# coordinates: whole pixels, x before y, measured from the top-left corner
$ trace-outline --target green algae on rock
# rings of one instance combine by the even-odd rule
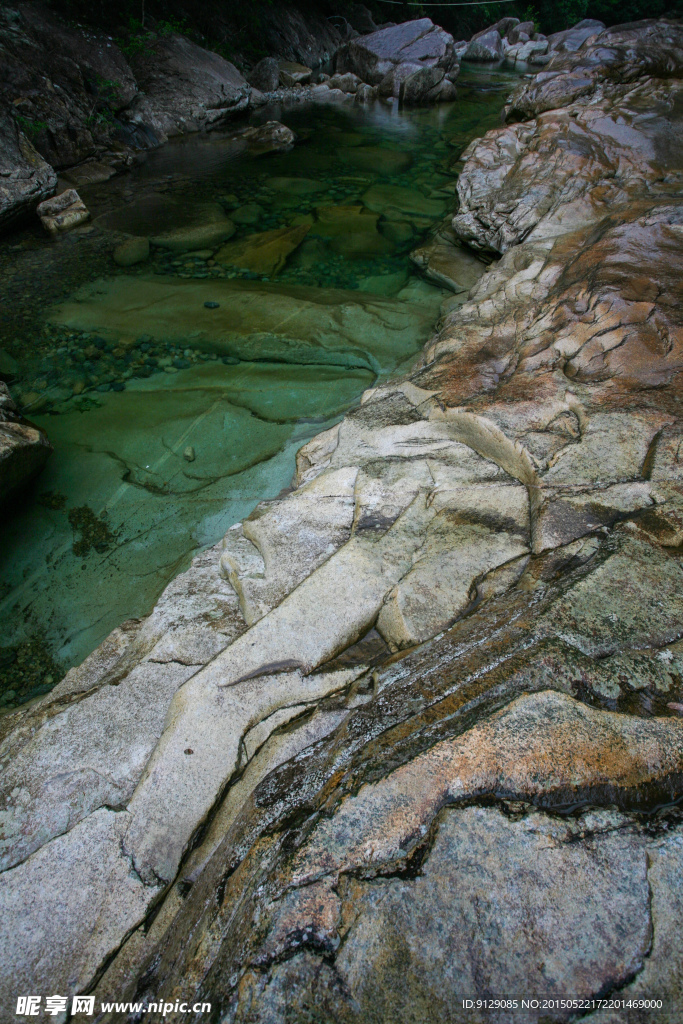
[[[306,236],[308,229],[307,225],[298,225],[249,235],[238,241],[223,246],[215,256],[218,263],[243,269],[262,275],[275,276],[284,266],[288,256],[297,249]]]
[[[40,484],[65,499],[25,511],[21,526],[9,524],[3,574],[9,590],[2,600],[3,615],[20,606],[24,617],[14,616],[16,637],[21,640],[26,621],[42,623],[60,660],[73,663],[82,659],[118,622],[146,612],[150,591],[158,593],[192,550],[248,512],[260,487],[273,494],[290,483],[292,451],[326,422],[340,414],[375,378],[365,369],[342,369],[331,366],[247,363],[231,366],[215,361],[170,375],[162,374],[130,383],[124,392],[98,394],[98,406],[83,414],[76,399],[59,417],[49,417],[49,428],[58,452]],[[77,509],[86,505],[88,558],[74,558],[72,527],[82,525]],[[58,578],[61,600],[56,604],[49,582]],[[195,448],[195,459],[189,464],[182,454],[189,443]],[[101,537],[96,525],[104,522],[106,529]],[[76,554],[86,554],[82,539]]]
[[[280,360],[299,364],[316,363],[369,369],[375,372],[387,372],[421,348],[430,333],[431,319],[427,311],[418,306],[361,292],[270,284],[266,282],[200,281],[181,281],[160,276],[127,278],[122,275],[88,285],[50,314],[51,322],[84,331],[95,332],[113,341],[143,333],[207,351],[246,359]],[[204,302],[219,301],[219,309],[205,309]]]

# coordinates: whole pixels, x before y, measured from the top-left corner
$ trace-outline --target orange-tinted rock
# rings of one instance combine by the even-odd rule
[[[309,225],[300,225],[295,227],[286,227],[250,235],[237,242],[229,243],[221,248],[215,256],[217,262],[267,276],[275,276],[284,266],[287,258],[301,243],[309,231]]]

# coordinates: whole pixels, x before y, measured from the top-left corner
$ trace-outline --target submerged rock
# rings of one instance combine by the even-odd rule
[[[469,292],[486,271],[486,265],[471,251],[461,245],[445,230],[436,234],[430,242],[419,247],[410,253],[411,260],[433,282],[456,293]]]
[[[362,197],[364,205],[370,210],[396,220],[413,220],[432,221],[444,212],[444,203],[439,199],[428,198],[415,189],[397,185],[385,184],[378,184],[372,186]]]
[[[64,180],[77,187],[85,185],[101,183],[108,180],[116,174],[115,168],[100,161],[91,160],[78,166],[65,171],[61,176]]]
[[[71,301],[52,311],[52,321],[116,341],[142,333],[182,345],[189,344],[224,355],[236,355],[243,359],[272,360],[306,364],[315,363],[389,371],[421,347],[429,333],[431,320],[429,310],[356,291],[288,286],[246,281],[187,281],[169,278],[120,275],[105,281],[97,281],[79,290]]]
[[[241,134],[248,142],[252,148],[262,152],[284,149],[293,144],[295,140],[294,132],[286,126],[277,121],[269,121],[261,125],[252,126],[242,130]]]
[[[340,154],[341,161],[359,171],[389,176],[402,174],[413,165],[413,154],[405,150],[393,149],[377,146],[364,146],[352,147],[346,152]]]
[[[133,201],[99,218],[96,222],[104,228],[133,235],[140,239],[148,239],[153,245],[179,253],[213,247],[230,238],[235,232],[235,224],[226,216],[221,204],[174,199],[160,194]]]
[[[282,270],[289,255],[296,250],[308,233],[308,224],[299,226],[282,228],[250,235],[241,240],[222,247],[215,256],[217,262],[227,266],[231,266],[269,276],[274,276]]]
[[[176,228],[150,238],[150,242],[155,246],[179,253],[195,251],[213,247],[231,238],[235,231],[235,224],[217,209],[212,210],[207,206],[205,222]]]
[[[132,238],[119,244],[115,249],[113,254],[113,258],[117,265],[124,267],[132,266],[145,261],[149,256],[150,248],[149,239],[141,237],[139,238]]]
[[[347,257],[372,255],[392,251],[392,245],[377,229],[378,215],[359,205],[343,205],[339,206],[320,206],[316,208],[316,220],[310,229],[311,235],[321,237],[329,241],[333,250]]]

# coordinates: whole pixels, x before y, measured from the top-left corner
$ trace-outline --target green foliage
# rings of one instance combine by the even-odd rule
[[[540,21],[540,17],[535,7],[529,4],[520,18],[521,22],[533,22],[535,31],[539,31]]]
[[[588,8],[590,16],[601,20],[610,25],[635,21],[647,18],[657,17],[664,14],[680,13],[683,5],[672,0],[650,0],[649,4],[640,0],[589,0]]]
[[[48,123],[40,120],[34,120],[21,115],[16,115],[16,122],[21,130],[31,141],[35,140],[42,131],[48,128]]]
[[[131,17],[128,23],[128,33],[127,38],[119,38],[116,40],[119,47],[124,54],[129,60],[139,56],[149,56],[153,53],[149,44],[154,41],[156,37],[155,33],[145,30],[141,21]]]
[[[170,19],[157,22],[156,29],[159,35],[164,36],[175,34],[188,34],[187,21],[186,17],[180,20],[171,17]]]
[[[118,99],[120,91],[120,83],[113,80],[106,79],[96,74],[95,87],[96,94],[99,101],[109,106],[115,103]]]
[[[649,18],[655,18],[667,13],[680,12],[683,5],[679,0],[535,0],[535,5],[538,11],[538,22],[540,30],[547,34],[568,28],[585,18],[599,19],[609,26]],[[511,7],[518,6],[512,3]]]
[[[85,123],[90,127],[99,127],[101,128],[110,127],[114,124],[115,120],[114,114],[109,109],[104,109],[104,110],[93,112],[85,118]]]

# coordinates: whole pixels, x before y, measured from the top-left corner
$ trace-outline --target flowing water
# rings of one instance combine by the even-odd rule
[[[298,142],[286,152],[265,152],[232,132],[184,139],[149,154],[131,173],[78,189],[92,213],[92,223],[50,243],[34,228],[15,233],[0,246],[1,330],[0,367],[30,419],[47,431],[55,450],[40,478],[8,514],[0,530],[0,706],[10,708],[44,693],[123,620],[147,614],[161,590],[199,548],[215,543],[259,501],[276,496],[292,480],[295,452],[305,440],[336,422],[377,380],[406,370],[432,332],[443,303],[453,295],[422,279],[408,254],[454,206],[455,161],[469,140],[496,125],[513,77],[502,72],[469,69],[463,76],[457,103],[426,110],[400,111],[395,103],[363,107],[349,102],[270,108],[259,111],[253,123],[279,119],[297,132]],[[148,261],[122,269],[111,260],[114,246],[130,235],[158,238]]]

